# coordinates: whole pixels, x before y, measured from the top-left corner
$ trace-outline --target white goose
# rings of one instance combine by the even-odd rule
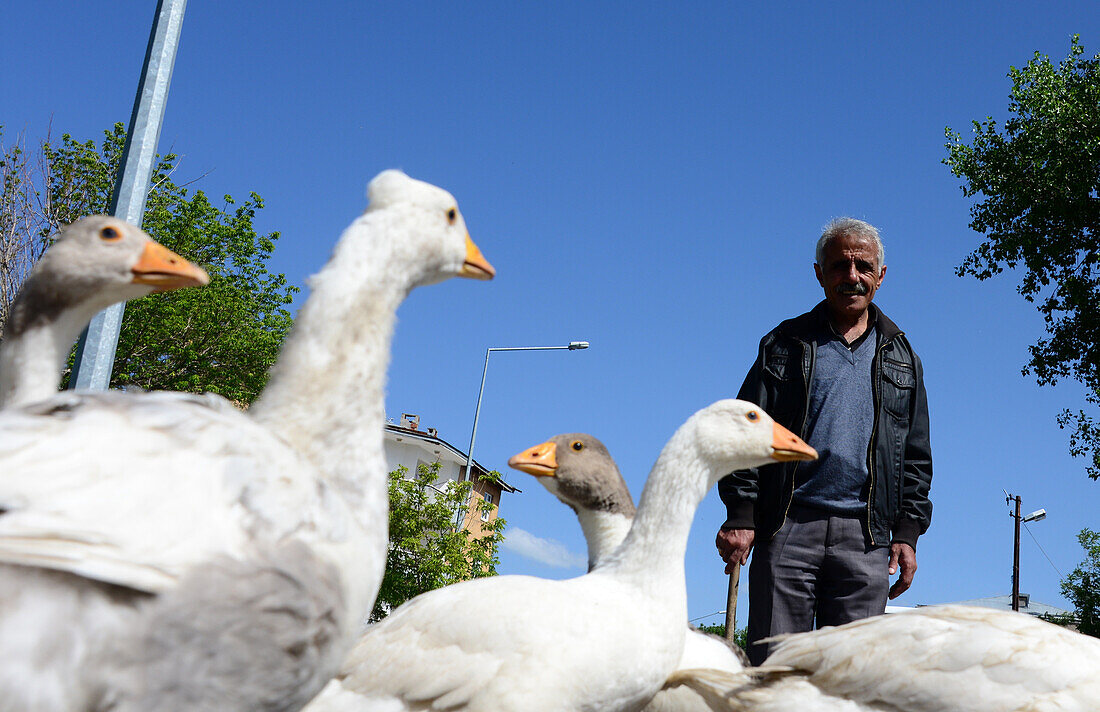
[[[929,606],[909,612],[878,616],[840,626],[785,637],[748,683],[744,676],[727,679],[693,670],[683,681],[711,700],[714,708],[753,712],[883,712],[1094,712],[1100,705],[1100,641],[1019,613],[963,606]]]
[[[658,691],[680,658],[687,626],[683,557],[692,517],[699,502],[716,480],[733,469],[784,459],[810,459],[811,449],[753,405],[727,399],[698,412],[677,430],[660,455],[647,482],[634,523],[621,547],[586,575],[562,582],[522,576],[501,576],[465,582],[418,596],[366,631],[345,663],[343,671],[310,706],[310,712],[337,710],[622,710],[639,708]]]
[[[0,347],[0,407],[15,407],[47,398],[56,393],[60,372],[75,340],[94,314],[112,304],[158,292],[208,283],[210,279],[204,271],[152,240],[144,231],[119,219],[108,216],[91,216],[79,220],[63,229],[29,274],[11,307]]]
[[[605,445],[595,437],[581,433],[562,434],[513,456],[507,463],[512,467],[533,475],[553,494],[576,512],[587,542],[590,570],[613,553],[626,536],[635,513],[635,508],[625,481]],[[739,648],[735,650],[722,639],[689,628],[678,669],[716,669],[736,674],[748,666],[747,659]],[[702,711],[710,709],[706,701],[687,686],[661,690],[645,708],[646,712],[675,712]]]
[[[487,278],[493,271],[473,246],[452,196],[440,189],[388,170],[369,183],[370,208],[346,230],[328,264],[312,281],[313,291],[292,331],[264,397],[247,416],[218,397],[159,393],[63,394],[32,406],[0,414],[0,601],[0,710],[293,710],[302,707],[336,671],[370,609],[381,578],[386,548],[386,471],[382,448],[382,391],[395,310],[410,288],[458,274]]]

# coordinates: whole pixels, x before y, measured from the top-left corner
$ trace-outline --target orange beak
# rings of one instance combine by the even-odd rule
[[[773,458],[778,461],[809,461],[816,460],[818,456],[817,452],[800,438],[778,423],[773,423]]]
[[[131,269],[134,283],[155,286],[154,292],[162,292],[190,286],[201,286],[209,283],[209,277],[205,271],[156,242],[148,242],[145,247],[138,261]]]
[[[466,254],[464,264],[458,276],[481,280],[491,280],[495,274],[495,270],[482,254],[477,246],[467,234],[466,241]]]
[[[548,441],[525,450],[509,459],[508,466],[535,476],[555,476],[558,466],[556,459],[556,444]]]

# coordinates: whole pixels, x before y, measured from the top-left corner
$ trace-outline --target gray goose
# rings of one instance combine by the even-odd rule
[[[663,449],[647,481],[632,527],[622,545],[585,575],[561,582],[525,576],[500,576],[471,580],[423,594],[401,605],[384,620],[369,627],[345,661],[342,670],[309,707],[310,712],[346,710],[466,710],[542,712],[573,710],[637,710],[653,697],[676,668],[684,649],[686,606],[683,559],[692,516],[707,491],[722,476],[734,469],[787,459],[809,459],[815,455],[801,440],[778,426],[758,407],[742,401],[722,400],[694,414],[676,432]]]
[[[645,708],[647,712],[730,709],[746,712],[880,712],[887,709],[902,712],[1005,712],[1016,710],[1092,711],[1100,697],[1100,641],[1024,615],[971,607],[935,606],[785,637],[762,667],[741,673],[748,661],[735,661],[716,639],[696,633],[687,635],[683,660],[665,688]],[[604,444],[588,434],[563,434],[514,456],[508,464],[537,477],[540,483],[577,512],[588,542],[590,561],[594,565],[611,553],[621,539],[624,523],[634,514],[628,491]]]
[[[590,571],[611,554],[622,542],[634,518],[635,508],[629,491],[618,467],[604,444],[593,436],[582,433],[565,433],[524,451],[509,459],[510,466],[532,475],[557,498],[576,512],[587,542]],[[748,666],[747,658],[741,649],[718,637],[689,628],[679,670],[706,668],[736,673]],[[684,686],[675,686],[659,691],[645,708],[646,712],[701,712],[710,709],[705,700],[694,691]]]
[[[34,266],[12,304],[0,348],[0,408],[15,407],[45,399],[56,393],[60,374],[74,342],[94,314],[112,304],[162,291],[207,284],[210,279],[203,270],[154,241],[141,229],[114,217],[101,215],[82,218],[61,230],[50,247]]]
[[[312,289],[283,348],[262,399],[244,414],[223,398],[176,393],[65,393],[25,407],[0,412],[0,709],[48,712],[195,710],[290,712],[301,708],[337,670],[370,610],[381,579],[387,547],[386,465],[382,446],[383,392],[396,309],[411,289],[459,275],[487,280],[494,272],[471,242],[453,195],[396,171],[385,171],[369,183],[369,208],[344,231],[324,269],[310,280]]]

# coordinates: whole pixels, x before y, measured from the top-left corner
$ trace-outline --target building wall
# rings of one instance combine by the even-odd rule
[[[436,461],[441,461],[441,468],[435,484],[441,487],[446,481],[458,479],[465,471],[465,463],[456,461],[450,451],[446,449],[437,454],[432,448],[433,444],[409,438],[396,442],[388,432],[383,444],[389,473],[399,466],[405,466],[410,472],[415,472],[418,462],[429,464]],[[484,526],[497,518],[502,492],[502,488],[494,482],[473,482],[473,487],[463,520],[463,527],[476,537],[482,536],[485,531]],[[481,513],[475,511],[473,505],[476,501],[484,499],[487,494],[490,498],[494,506],[487,519],[483,521]]]
[[[475,537],[481,537],[485,532],[485,524],[495,521],[498,517],[499,507],[502,490],[499,486],[491,482],[477,481],[473,483],[470,501],[464,517],[464,527]],[[491,511],[484,515],[476,510],[474,503],[484,499],[486,495],[490,496],[493,507]]]
[[[423,462],[427,464],[437,461],[442,462],[437,483],[441,484],[448,480],[457,480],[463,466],[456,462],[441,458],[441,455],[429,450],[422,441],[404,440],[400,442],[394,442],[387,437],[384,441],[384,450],[387,463],[388,471],[392,471],[400,465],[405,466],[411,473],[415,472],[418,462]]]

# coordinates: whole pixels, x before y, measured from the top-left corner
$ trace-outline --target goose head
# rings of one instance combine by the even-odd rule
[[[158,292],[189,286],[205,285],[210,281],[206,272],[154,241],[141,229],[112,216],[90,216],[79,220],[64,228],[30,273],[13,308],[7,332],[14,337],[29,327],[57,320],[64,314],[79,312],[84,319],[112,304]]]
[[[557,498],[577,511],[607,512],[632,518],[635,512],[633,501],[619,470],[604,444],[593,436],[581,433],[559,434],[545,442],[526,449],[508,460],[509,466],[532,475]]]
[[[406,282],[409,288],[435,283],[453,276],[484,280],[492,279],[496,272],[470,238],[462,215],[453,196],[442,188],[411,178],[399,170],[390,169],[379,174],[368,184],[367,193],[369,204],[365,217],[377,214],[386,224],[387,232],[402,237],[390,246],[392,263],[407,269]]]
[[[816,460],[816,451],[788,429],[777,423],[759,406],[742,400],[726,399],[717,402],[697,412],[680,429],[692,439],[698,457],[720,477],[733,471],[777,462]]]
[[[583,530],[588,551],[589,570],[595,567],[620,545],[627,533],[635,515],[633,500],[615,463],[602,442],[590,435],[579,433],[566,433],[525,450],[509,459],[508,464],[514,468],[535,476],[540,483],[563,503],[573,509]]]
[[[81,219],[64,228],[31,271],[11,307],[0,349],[0,408],[21,405],[48,397],[56,391],[59,372],[74,340],[95,313],[115,303],[157,292],[208,283],[209,278],[203,270],[155,242],[139,228],[111,216],[94,216]]]

